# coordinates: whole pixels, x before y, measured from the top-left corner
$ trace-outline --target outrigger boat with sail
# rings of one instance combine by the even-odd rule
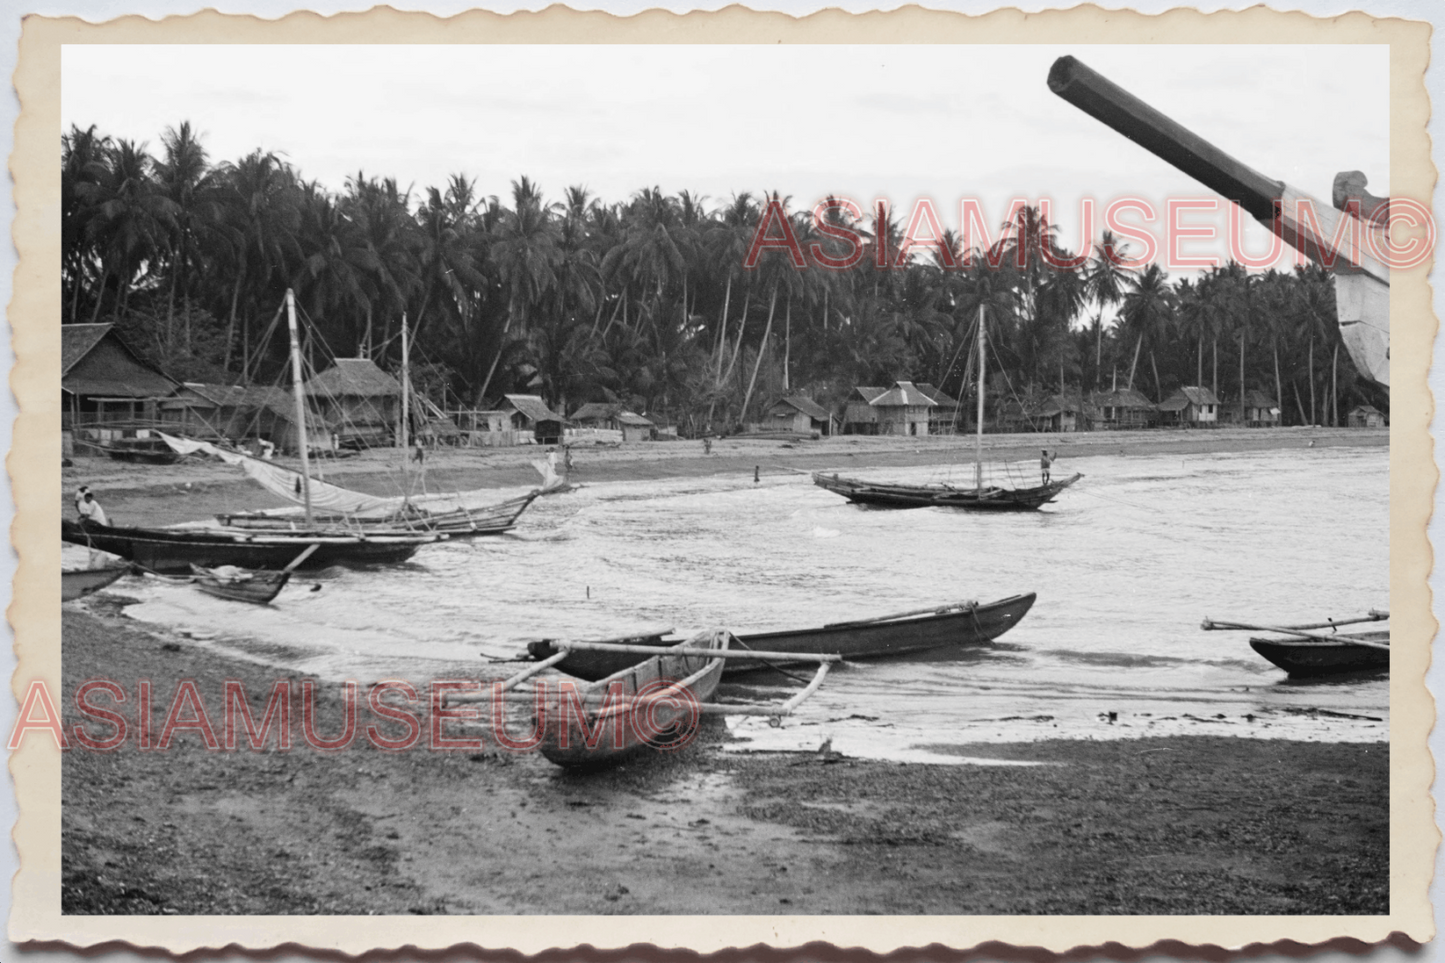
[[[1051,501],[1083,476],[1078,472],[1064,479],[1030,487],[1009,487],[985,483],[982,456],[986,370],[985,357],[985,310],[981,304],[979,311],[977,342],[978,364],[978,402],[973,487],[944,484],[913,484],[878,482],[822,472],[812,473],[814,484],[858,504],[877,507],[894,508],[944,507],[978,511],[1006,511],[1035,510]]]
[[[313,515],[310,495],[309,448],[306,434],[302,393],[301,366],[293,293],[288,289],[286,299],[289,328],[294,400],[297,412],[302,468],[297,482],[305,506],[304,527],[293,530],[259,532],[190,525],[162,528],[112,526],[62,519],[62,540],[119,556],[156,573],[190,575],[192,565],[208,568],[231,566],[248,569],[282,569],[310,545],[318,546],[300,567],[312,569],[336,565],[401,562],[412,556],[421,546],[448,537],[444,534],[394,531],[350,533],[317,527]]]
[[[205,453],[237,467],[268,492],[307,508],[304,516],[299,508],[217,514],[216,521],[227,528],[259,532],[285,533],[318,526],[327,532],[384,534],[431,533],[456,538],[501,534],[513,529],[522,513],[540,496],[559,489],[566,480],[545,474],[542,486],[524,494],[498,502],[494,491],[484,490],[380,496],[356,491],[311,477],[304,460],[302,472],[214,444],[157,433],[178,455]],[[410,392],[407,327],[404,319],[401,327],[403,400],[399,449],[407,451],[408,403]]]

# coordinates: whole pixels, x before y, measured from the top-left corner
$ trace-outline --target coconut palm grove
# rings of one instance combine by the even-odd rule
[[[836,410],[856,387],[908,380],[933,384],[971,409],[976,393],[975,326],[982,304],[988,317],[988,405],[1016,402],[1025,411],[1050,396],[1134,388],[1158,402],[1183,385],[1208,386],[1225,404],[1255,390],[1275,399],[1283,425],[1339,425],[1358,403],[1387,410],[1388,394],[1359,377],[1340,341],[1329,274],[1314,266],[1252,273],[1234,262],[1188,278],[1173,278],[1157,264],[1131,265],[1128,247],[1106,232],[1082,259],[1059,245],[1056,227],[1032,207],[1001,227],[990,251],[966,251],[952,230],[931,247],[906,243],[899,216],[826,205],[816,221],[812,204],[760,189],[717,199],[641,186],[627,200],[595,197],[581,185],[552,196],[522,175],[500,196],[460,172],[443,185],[402,189],[394,179],[357,170],[338,193],[317,184],[275,153],[259,149],[234,161],[213,162],[188,122],[162,132],[157,150],[78,125],[62,136],[62,321],[113,321],[129,345],[175,378],[231,384],[282,384],[288,348],[279,309],[288,287],[295,291],[309,362],[320,367],[334,357],[369,357],[387,371],[400,370],[402,323],[410,334],[411,383],[442,409],[481,408],[508,392],[538,394],[564,414],[590,401],[620,402],[686,434],[737,430],[782,394],[804,394]],[[803,261],[778,240],[791,233]]]

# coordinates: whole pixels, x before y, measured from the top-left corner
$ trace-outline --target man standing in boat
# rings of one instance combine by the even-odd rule
[[[1051,466],[1057,455],[1057,450],[1051,455],[1047,449],[1042,449],[1040,464],[1042,484],[1046,485],[1050,483]]]

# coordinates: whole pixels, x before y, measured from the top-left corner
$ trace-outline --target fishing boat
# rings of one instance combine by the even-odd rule
[[[111,584],[131,571],[131,565],[128,563],[94,568],[62,570],[62,601],[71,601],[93,593]]]
[[[1277,626],[1205,619],[1201,627],[1205,630],[1237,630],[1270,632],[1276,638],[1250,637],[1249,644],[1256,652],[1294,677],[1312,677],[1343,673],[1374,671],[1387,671],[1389,667],[1390,633],[1388,629],[1346,633],[1336,631],[1340,626],[1388,620],[1388,612],[1373,611],[1363,617],[1302,625]]]
[[[563,710],[561,693],[546,707],[540,752],[550,761],[561,766],[589,768],[612,764],[647,747],[679,748],[690,740],[700,720],[700,705],[712,698],[721,680],[725,660],[713,654],[727,649],[732,637],[727,631],[711,630],[680,643],[638,663],[575,690],[584,710],[585,724]]]
[[[621,643],[563,641],[553,655],[480,692],[446,694],[443,703],[492,702],[496,714],[499,700],[530,709],[531,736],[512,748],[537,748],[551,761],[567,768],[590,769],[611,765],[648,748],[663,751],[679,750],[691,741],[703,715],[762,716],[776,726],[819,688],[830,667],[841,659],[836,654],[804,655],[758,651],[744,652],[729,647],[737,639],[725,630],[713,629],[662,648]],[[708,702],[718,688],[725,662],[733,658],[799,660],[819,665],[808,685],[779,706]],[[525,696],[514,691],[522,683],[563,662],[576,649],[642,655],[643,661],[581,685],[567,677],[538,680],[536,692]]]
[[[962,487],[943,484],[927,484],[913,485],[874,482],[832,474],[816,472],[812,475],[814,484],[858,504],[886,508],[946,507],[980,511],[1014,511],[1039,509],[1083,476],[1077,473],[1065,479],[1034,487],[1022,488],[1008,488],[992,485]]]
[[[736,635],[735,649],[759,650],[798,656],[793,662],[812,661],[801,657],[831,653],[850,661],[890,657],[945,648],[956,649],[983,645],[999,637],[1020,621],[1036,601],[1036,593],[1028,593],[985,604],[964,602],[866,619],[828,624],[814,628]],[[574,648],[558,669],[583,679],[597,680],[625,668],[637,656],[603,650]],[[786,658],[761,659],[730,658],[723,674],[729,677],[771,666],[790,664]],[[643,632],[606,642],[637,646],[672,646],[680,642],[663,631]],[[564,643],[546,640],[528,644],[528,655],[535,659],[550,659]]]
[[[292,572],[318,551],[320,546],[312,544],[308,546],[283,569],[276,571],[264,570],[254,571],[228,566],[213,568],[192,565],[192,582],[201,592],[223,599],[260,604],[267,604],[274,600],[290,579]]]
[[[73,433],[73,442],[77,449],[104,455],[114,460],[135,463],[160,464],[172,464],[184,457],[167,445],[162,439],[151,433],[141,434],[133,430],[128,433],[124,428],[107,427],[103,428],[78,428]]]
[[[895,508],[943,507],[975,511],[1013,511],[1036,510],[1051,501],[1082,477],[1079,472],[1059,481],[1048,480],[1037,486],[1013,487],[985,483],[982,456],[986,372],[985,355],[985,311],[981,305],[979,309],[977,343],[978,365],[978,402],[973,487],[941,483],[909,484],[877,482],[842,476],[836,473],[814,472],[811,477],[815,485],[846,498],[852,503],[874,507]]]
[[[1336,635],[1331,641],[1315,639],[1274,639],[1259,637],[1250,637],[1249,644],[1256,652],[1293,676],[1305,677],[1352,672],[1389,670],[1389,630]]]
[[[118,555],[156,573],[190,575],[192,564],[206,568],[229,566],[245,569],[280,569],[295,559],[311,544],[318,547],[303,560],[306,567],[400,562],[410,557],[423,545],[445,538],[446,534],[418,532],[342,532],[318,526],[313,517],[308,443],[302,393],[302,371],[293,292],[288,288],[286,298],[294,399],[302,469],[296,482],[304,508],[304,525],[294,530],[260,532],[189,526],[155,528],[97,525],[88,521],[62,520],[62,540]]]
[[[192,564],[204,567],[234,566],[247,569],[280,569],[312,543],[318,547],[302,567],[313,570],[334,565],[363,565],[402,562],[411,557],[422,546],[447,537],[439,534],[380,534],[256,533],[208,528],[151,528],[112,526],[62,519],[62,540],[119,556],[155,573],[190,576]]]
[[[455,539],[502,534],[514,529],[521,514],[544,492],[538,489],[497,503],[471,508],[464,507],[442,511],[432,511],[414,503],[406,505],[391,513],[371,517],[348,514],[313,514],[313,524],[346,532],[394,533],[413,532],[441,533]],[[258,531],[295,531],[304,524],[304,519],[291,508],[275,511],[243,513],[223,513],[215,516],[219,524],[227,527]]]
[[[287,583],[292,575],[289,571],[251,571],[230,566],[211,568],[192,565],[193,583],[203,593],[227,600],[266,604],[273,600]]]

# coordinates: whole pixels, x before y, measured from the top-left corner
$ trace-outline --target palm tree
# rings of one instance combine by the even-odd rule
[[[107,149],[105,171],[91,194],[94,214],[86,223],[88,241],[96,247],[101,259],[102,269],[92,322],[98,317],[108,281],[114,278],[117,288],[111,317],[119,320],[134,286],[159,267],[167,236],[174,222],[175,204],[157,191],[153,173],[153,162],[142,146],[123,139]]]
[[[1123,334],[1137,342],[1129,373],[1128,388],[1132,389],[1139,356],[1145,343],[1149,343],[1152,360],[1156,347],[1166,339],[1172,325],[1176,304],[1176,297],[1161,266],[1156,263],[1149,265],[1131,280],[1129,289],[1123,299],[1121,315]],[[1154,369],[1157,395],[1162,396],[1162,387],[1156,364]]]
[[[83,131],[75,125],[62,139],[61,203],[62,285],[71,322],[80,320],[80,297],[88,282],[94,283],[93,273],[99,257],[88,225],[96,215],[100,188],[108,175],[109,139],[97,134],[95,125]],[[97,300],[102,292],[96,290]]]
[[[534,312],[552,292],[557,282],[557,272],[563,257],[560,247],[561,231],[551,215],[551,210],[543,205],[539,188],[525,176],[512,183],[514,208],[504,212],[494,228],[489,253],[492,264],[507,292],[507,309],[496,353],[478,392],[478,398],[484,398],[494,376],[510,335],[514,328],[525,338]]]
[[[187,120],[177,128],[167,128],[161,139],[165,157],[155,165],[157,191],[174,205],[169,242],[171,275],[166,310],[167,342],[173,341],[173,322],[176,291],[181,292],[185,322],[185,346],[188,351],[191,345],[190,304],[193,260],[205,247],[209,234],[219,227],[222,215],[217,176],[209,167],[206,153]]]

